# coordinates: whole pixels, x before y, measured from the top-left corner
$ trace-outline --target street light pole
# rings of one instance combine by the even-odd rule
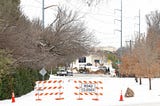
[[[42,0],[42,26],[44,30],[44,0]]]
[[[45,7],[44,6],[45,2],[44,4],[44,0],[42,0],[42,27],[44,31],[45,25],[45,9],[47,9],[54,6],[58,6],[56,5],[52,5]]]

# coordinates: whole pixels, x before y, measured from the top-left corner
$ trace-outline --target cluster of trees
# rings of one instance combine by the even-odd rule
[[[38,80],[39,77],[36,77],[39,75],[38,71],[32,72],[34,70],[38,70],[43,67],[48,68],[52,68],[56,67],[60,65],[66,65],[83,55],[87,55],[96,43],[93,33],[88,31],[83,20],[83,17],[80,17],[78,13],[73,11],[66,8],[60,7],[58,8],[57,13],[55,17],[52,18],[56,19],[49,25],[43,28],[42,22],[38,19],[30,20],[22,13],[20,6],[20,0],[0,0],[0,91],[4,92],[0,94],[1,99],[9,98],[13,89],[15,92],[16,96],[20,96],[32,90],[33,89],[35,80]]]
[[[18,0],[1,0],[0,3],[0,38],[0,48],[2,49],[6,49],[10,50],[14,59],[14,64],[22,65],[24,66],[36,68],[55,66],[59,65],[60,64],[64,65],[69,63],[75,59],[80,56],[85,55],[89,52],[92,47],[96,42],[92,32],[88,32],[87,29],[82,20],[83,17],[79,17],[78,13],[70,10],[67,10],[67,8],[63,8],[59,7],[57,13],[56,17],[53,23],[43,29],[41,21],[37,19],[31,21],[26,18],[20,10],[19,3],[21,2]]]
[[[135,40],[135,44],[130,48],[126,49],[121,59],[121,61],[122,63],[120,68],[121,74],[130,75],[136,75],[134,76],[140,78],[140,84],[142,83],[141,80],[142,77],[146,77],[149,78],[149,88],[151,91],[151,78],[160,76],[160,12],[158,11],[154,11],[147,15],[146,14],[146,19],[148,27],[147,29],[147,33],[145,36],[143,35],[142,34],[137,36]]]

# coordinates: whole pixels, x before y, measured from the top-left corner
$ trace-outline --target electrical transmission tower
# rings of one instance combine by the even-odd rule
[[[139,11],[139,15],[135,17],[138,18],[138,24],[136,22],[136,25],[138,25],[138,35],[140,36],[141,34],[141,19],[140,8]],[[132,51],[132,46],[135,41],[131,40],[127,41],[126,42],[127,47],[129,42],[130,54]]]
[[[115,9],[115,11],[119,11],[120,13],[120,19],[114,19],[114,22],[117,21],[121,22],[120,23],[120,29],[116,29],[114,30],[120,32],[120,58],[122,55],[122,33],[123,35],[122,30],[123,30],[122,26],[123,28],[122,23],[123,25],[122,21],[123,23],[122,18],[123,18],[122,15],[123,14],[122,7],[122,0],[121,1],[121,8],[119,9]]]
[[[139,37],[141,34],[141,17],[140,8],[139,11],[139,15],[135,17],[138,18],[138,23],[135,24],[138,25],[138,31],[135,32],[138,32]]]

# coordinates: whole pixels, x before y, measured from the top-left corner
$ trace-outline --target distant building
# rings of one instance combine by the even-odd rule
[[[116,52],[117,49],[116,48],[111,46],[106,46],[108,47],[102,46],[104,47],[96,47],[95,49],[99,50],[103,50],[113,52],[113,53]]]
[[[115,48],[111,47],[97,47],[90,53],[91,54],[87,56],[83,56],[78,59],[71,64],[72,69],[73,68],[77,68],[78,70],[80,69],[89,68],[93,71],[99,70],[98,69],[98,68],[103,66],[110,67],[111,69],[112,65],[111,67],[111,61],[109,60],[107,60],[105,51],[115,52],[116,50]]]

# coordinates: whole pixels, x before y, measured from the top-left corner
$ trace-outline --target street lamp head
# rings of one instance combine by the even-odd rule
[[[46,9],[47,9],[54,6],[59,6],[57,5],[51,5],[43,8]]]

